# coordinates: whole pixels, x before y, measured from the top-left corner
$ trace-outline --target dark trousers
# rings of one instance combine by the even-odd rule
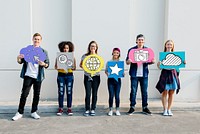
[[[121,84],[121,80],[119,77],[117,82],[114,78],[108,78],[107,82],[109,94],[109,108],[112,108],[113,106],[113,99],[115,95],[115,98],[116,108],[119,108],[120,102],[120,94]]]
[[[97,95],[98,89],[100,82],[100,76],[93,76],[91,80],[90,77],[89,77],[85,75],[84,76],[84,83],[86,95],[85,96],[85,108],[86,110],[90,110],[90,103],[91,93],[92,95],[92,99],[91,110],[95,110],[97,101]]]
[[[43,82],[39,81],[41,82],[36,81],[36,79],[26,76],[24,78],[22,92],[21,90],[21,95],[19,104],[18,111],[21,114],[25,113],[24,112],[24,105],[25,107],[27,97],[30,91],[32,84],[33,86],[33,94],[34,92],[33,97],[32,106],[31,113],[35,112],[36,110],[37,112],[39,100],[40,95],[41,83]]]

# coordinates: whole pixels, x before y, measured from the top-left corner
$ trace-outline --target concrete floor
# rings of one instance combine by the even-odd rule
[[[108,109],[106,104],[98,104],[96,111],[96,116],[92,117],[93,116],[85,117],[83,116],[84,110],[84,105],[74,105],[73,109],[74,115],[72,116],[68,116],[64,113],[63,116],[56,116],[57,102],[40,102],[39,108],[38,112],[42,119],[37,120],[30,118],[30,105],[27,106],[23,118],[16,121],[11,120],[17,110],[17,105],[13,105],[13,103],[8,103],[0,104],[0,134],[28,134],[26,133],[35,134],[47,134],[72,133],[79,134],[77,133],[88,134],[110,134],[114,133],[133,134],[146,134],[144,133],[153,134],[200,134],[200,128],[199,126],[200,122],[200,102],[174,102],[173,113],[175,114],[171,117],[167,116],[168,117],[162,116],[162,109],[160,101],[149,101],[149,108],[153,114],[152,116],[146,115],[141,112],[140,102],[138,102],[138,106],[136,106],[136,110],[135,114],[131,116],[126,114],[129,109],[128,104],[121,104],[121,116],[107,116]]]

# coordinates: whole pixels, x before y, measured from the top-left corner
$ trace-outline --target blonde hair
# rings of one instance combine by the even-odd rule
[[[171,50],[173,53],[174,49],[174,44],[173,40],[167,40],[165,43],[164,48],[164,52],[166,52],[166,47],[167,43],[171,42],[172,44],[172,50]]]

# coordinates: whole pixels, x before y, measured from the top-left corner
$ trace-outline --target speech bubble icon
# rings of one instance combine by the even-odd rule
[[[139,66],[143,63],[149,62],[153,62],[152,61],[154,58],[154,53],[152,49],[150,48],[144,48],[142,49],[132,49],[129,51],[129,55],[128,55],[130,60],[131,60],[132,63],[137,63],[138,67]]]
[[[185,63],[184,65],[185,57],[185,52],[183,51],[179,51],[175,52],[160,52],[159,55],[159,61],[161,61],[160,68],[163,69],[174,69],[179,70],[179,68],[185,68]]]
[[[30,45],[26,47],[21,49],[20,51],[21,52],[19,53],[24,55],[24,59],[26,62],[30,62],[34,64],[38,64],[39,59],[41,61],[45,61],[46,57],[46,55],[43,51],[41,47],[35,47],[32,45]]]
[[[108,78],[114,78],[117,82],[118,80],[118,78],[124,77],[124,61],[110,61],[107,63],[108,71]]]
[[[85,58],[83,61],[82,66],[84,71],[86,71],[86,72],[91,74],[91,76],[94,76],[96,73],[101,71],[104,65],[104,63],[103,58],[95,54],[91,55],[90,55],[86,57]]]
[[[57,69],[64,69],[67,73],[68,69],[73,68],[74,61],[74,57],[73,52],[57,52]]]

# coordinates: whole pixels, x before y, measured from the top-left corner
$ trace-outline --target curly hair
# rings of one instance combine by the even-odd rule
[[[68,41],[63,41],[58,44],[58,49],[59,47],[60,52],[64,52],[65,45],[68,45],[69,47],[69,52],[73,52],[74,50],[74,46],[72,42]]]

